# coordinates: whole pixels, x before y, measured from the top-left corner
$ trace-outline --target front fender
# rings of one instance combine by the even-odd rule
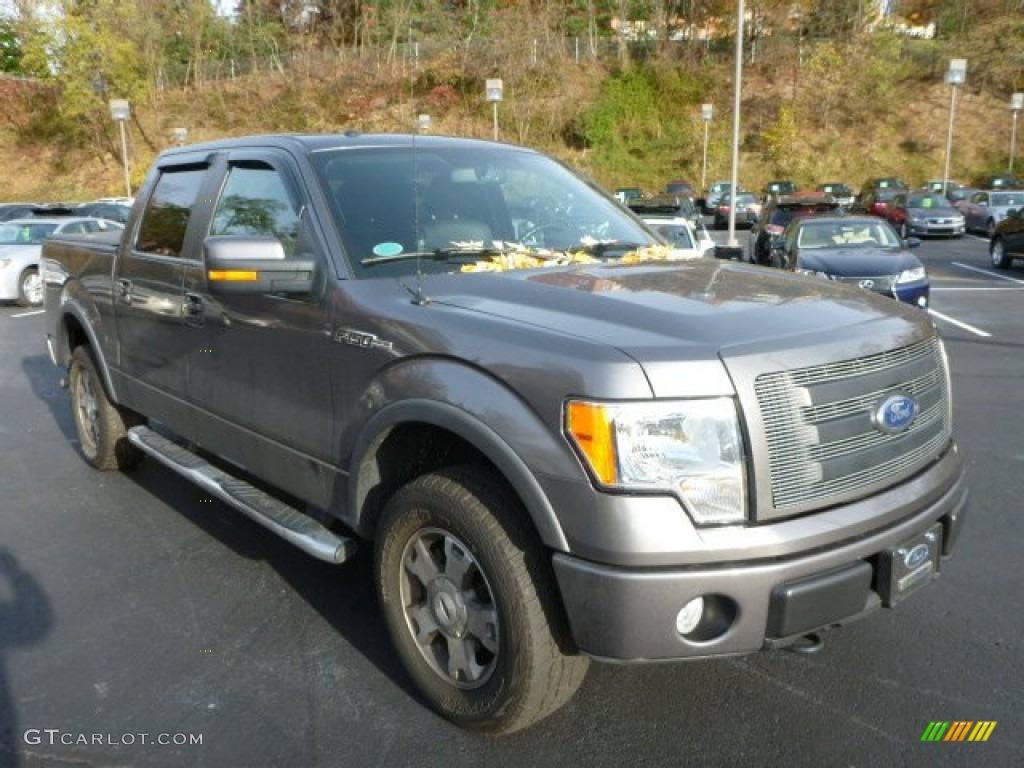
[[[355,518],[348,523],[367,535],[367,497],[381,478],[375,463],[376,450],[390,431],[403,424],[426,424],[449,432],[469,444],[497,468],[517,492],[545,545],[556,550],[568,551],[568,543],[556,513],[537,479],[538,473],[568,478],[585,478],[585,472],[562,435],[560,423],[549,423],[503,382],[479,369],[451,361],[421,359],[390,368],[372,387],[385,403],[365,424],[354,443],[351,455],[349,496],[347,508]]]

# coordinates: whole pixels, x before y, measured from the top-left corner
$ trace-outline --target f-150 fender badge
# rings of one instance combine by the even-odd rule
[[[872,415],[872,423],[879,430],[887,434],[897,434],[905,431],[910,427],[918,412],[918,402],[906,394],[894,394],[884,399],[876,408]]]
[[[336,329],[333,335],[333,340],[339,343],[343,343],[366,349],[381,349],[389,351],[393,348],[392,342],[383,340],[373,334],[351,329]]]

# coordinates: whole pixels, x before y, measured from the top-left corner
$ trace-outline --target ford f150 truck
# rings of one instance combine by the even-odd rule
[[[248,137],[173,149],[156,159],[122,236],[52,239],[43,250],[47,345],[67,384],[81,454],[98,469],[124,468],[149,455],[318,558],[341,564],[365,543],[373,547],[380,604],[397,652],[424,697],[439,713],[464,727],[496,733],[523,728],[555,710],[579,688],[590,659],[643,662],[731,655],[815,642],[823,631],[904,599],[937,576],[956,541],[968,506],[962,459],[953,438],[949,373],[942,342],[927,314],[854,288],[714,258],[673,261],[671,249],[593,182],[542,153],[510,145],[456,138],[346,134]]]

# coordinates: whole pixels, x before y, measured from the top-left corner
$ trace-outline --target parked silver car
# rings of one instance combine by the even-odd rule
[[[1021,209],[1024,205],[1024,190],[978,190],[960,203],[959,207],[964,216],[966,230],[982,232],[991,238],[997,224],[1005,218],[1011,210]]]
[[[0,223],[0,301],[14,301],[23,306],[37,306],[42,304],[43,288],[40,270],[40,256],[43,239],[57,233],[75,233],[82,234],[108,231],[123,230],[123,224],[102,219],[82,217],[35,217],[26,219],[15,219]]]

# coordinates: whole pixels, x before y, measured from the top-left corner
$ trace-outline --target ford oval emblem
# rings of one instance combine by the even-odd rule
[[[918,413],[918,404],[912,397],[902,394],[896,394],[888,397],[878,405],[873,415],[873,422],[875,427],[886,434],[898,434],[908,429]]]
[[[927,559],[930,553],[929,544],[921,543],[911,549],[904,557],[903,561],[906,568],[912,570],[923,564]]]

